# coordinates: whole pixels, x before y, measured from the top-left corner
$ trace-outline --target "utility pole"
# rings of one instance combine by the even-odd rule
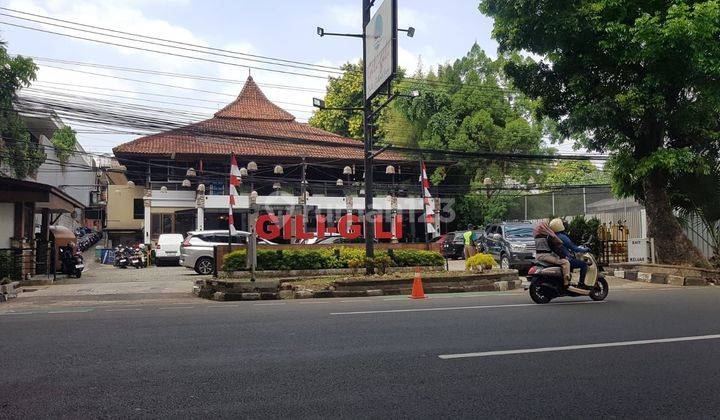
[[[302,159],[301,170],[301,182],[300,197],[300,201],[302,212],[302,225],[303,231],[304,233],[306,228],[307,208],[307,183],[306,174],[307,168],[306,159],[303,155]]]
[[[413,91],[410,96],[391,92],[391,82],[395,75],[397,67],[397,31],[407,32],[408,37],[413,37],[416,30],[412,27],[405,29],[397,29],[397,0],[385,0],[379,7],[374,26],[371,33],[374,42],[384,44],[383,49],[376,45],[374,52],[367,51],[368,35],[367,28],[371,21],[371,10],[376,0],[362,0],[363,25],[362,33],[339,33],[327,32],[321,27],[316,28],[318,36],[334,36],[362,38],[363,42],[363,107],[339,108],[326,108],[323,99],[313,98],[313,105],[321,109],[353,111],[363,111],[364,161],[365,208],[363,220],[364,234],[366,246],[366,257],[371,259],[374,255],[374,231],[375,213],[373,207],[373,165],[374,157],[386,150],[387,146],[373,153],[373,119],[379,115],[380,111],[398,96],[413,98],[419,96],[419,91]],[[377,94],[387,89],[387,99],[374,110],[371,99]],[[368,63],[369,59],[375,63],[369,78]],[[373,268],[368,266],[366,270],[367,274],[373,274]]]
[[[364,233],[366,249],[366,258],[374,258],[374,236],[373,187],[373,164],[372,141],[372,126],[371,124],[372,104],[371,100],[366,93],[367,85],[365,81],[367,77],[366,65],[367,61],[366,46],[367,39],[366,34],[366,28],[371,18],[371,7],[375,0],[362,0],[363,20],[362,26],[363,52],[363,96],[364,100],[363,107],[364,156],[365,184],[365,196],[364,200],[365,204],[364,221]],[[369,263],[366,268],[366,274],[373,274],[373,268]]]

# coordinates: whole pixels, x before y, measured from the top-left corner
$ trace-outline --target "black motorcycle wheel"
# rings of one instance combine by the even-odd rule
[[[595,301],[601,301],[605,299],[608,295],[609,291],[609,287],[607,281],[602,277],[598,277],[594,287],[590,293],[590,298]]]
[[[81,278],[82,271],[77,271],[76,274],[76,278],[79,278],[77,279]]]
[[[534,303],[541,304],[545,304],[551,301],[552,297],[548,296],[546,288],[538,283],[532,283],[529,288],[529,294]]]

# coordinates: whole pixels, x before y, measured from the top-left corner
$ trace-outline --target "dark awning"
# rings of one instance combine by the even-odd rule
[[[50,185],[29,181],[5,177],[0,177],[0,202],[36,202],[36,209],[49,209],[53,212],[72,212],[77,208],[84,209],[84,205],[58,188]]]

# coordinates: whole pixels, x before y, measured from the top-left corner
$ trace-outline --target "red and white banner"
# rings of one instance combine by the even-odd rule
[[[423,201],[425,217],[426,227],[426,233],[436,233],[435,224],[435,205],[433,201],[429,190],[430,186],[426,171],[426,167],[423,161],[421,164],[422,171],[421,178],[423,189]]]
[[[235,235],[236,231],[234,224],[233,207],[237,205],[239,196],[237,188],[241,183],[241,177],[239,168],[235,156],[231,154],[231,161],[229,185],[229,210],[228,216],[229,230],[231,235]]]

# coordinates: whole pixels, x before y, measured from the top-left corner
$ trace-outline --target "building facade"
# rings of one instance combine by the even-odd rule
[[[116,147],[113,151],[119,162],[126,167],[132,195],[134,216],[139,216],[139,186],[143,189],[142,241],[149,244],[162,233],[185,233],[192,230],[228,229],[228,181],[231,155],[235,155],[243,175],[239,201],[235,206],[235,225],[238,230],[248,230],[247,222],[250,209],[250,191],[257,191],[260,213],[272,213],[279,216],[294,212],[301,206],[308,214],[308,229],[312,230],[315,215],[322,215],[331,223],[349,212],[361,216],[364,206],[363,173],[363,146],[361,141],[336,135],[296,121],[294,117],[267,99],[250,76],[237,99],[206,120],[134,140]],[[419,241],[425,236],[419,161],[391,151],[385,151],[375,159],[374,173],[376,194],[373,200],[373,207],[386,214],[403,216],[403,241]],[[109,191],[109,202],[116,197]],[[389,227],[391,217],[385,217]],[[130,207],[125,204],[125,215]]]

